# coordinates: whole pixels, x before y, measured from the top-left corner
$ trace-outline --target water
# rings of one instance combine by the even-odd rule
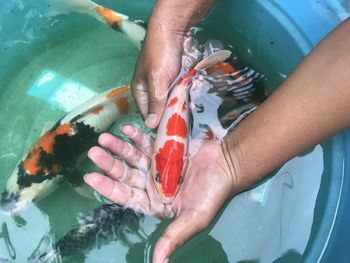
[[[49,43],[46,47],[31,53],[30,46],[35,44],[37,31],[32,27],[34,39],[29,35],[22,41],[30,41],[26,46],[16,41],[16,36],[9,37],[7,45],[11,51],[18,47],[19,53],[24,54],[25,62],[16,68],[5,68],[2,63],[2,74],[7,75],[2,81],[0,101],[0,128],[3,135],[0,140],[0,189],[4,188],[7,180],[18,160],[48,125],[56,121],[67,111],[80,102],[104,90],[128,83],[131,79],[138,51],[119,34],[115,33],[92,19],[79,14],[66,17],[59,17],[50,21],[52,25],[46,28],[59,33],[55,37],[60,39]],[[189,241],[186,245],[177,251],[173,258],[173,262],[271,262],[280,257],[280,262],[296,262],[303,257],[313,231],[318,230],[319,224],[314,224],[314,217],[325,218],[324,208],[317,199],[321,199],[329,192],[328,187],[322,176],[329,160],[325,159],[330,146],[326,144],[314,148],[307,153],[292,160],[277,171],[275,176],[251,191],[244,192],[229,202],[209,228]],[[64,235],[76,221],[77,217],[83,216],[101,204],[94,199],[82,196],[66,183],[62,183],[54,193],[31,207],[15,219],[0,213],[0,258],[10,259],[16,262],[27,262],[30,257]],[[77,255],[65,262],[150,262],[151,254],[155,242],[168,222],[146,216],[140,217],[138,232],[124,232],[128,242],[113,241],[85,252],[85,256]],[[201,38],[219,38],[231,43],[245,64],[258,67],[260,72],[265,73],[264,85],[272,90],[287,76],[290,68],[277,67],[277,64],[266,64],[261,69],[261,56],[253,57],[262,53],[261,49],[250,45],[242,40],[236,42],[218,33],[210,33],[203,31]],[[133,114],[119,124],[129,120],[140,123],[140,118]],[[70,25],[68,21],[83,28],[74,27],[68,34],[66,28]],[[46,85],[50,93],[40,92],[40,85]],[[86,162],[83,166],[87,170],[92,169],[90,163]],[[22,10],[20,4],[14,10]],[[296,51],[300,59],[303,54]],[[53,77],[57,81],[50,84]],[[148,11],[151,5],[147,3]],[[63,85],[69,83],[68,87]]]
[[[0,143],[1,189],[5,187],[6,181],[19,160],[44,130],[49,128],[68,111],[90,97],[105,90],[128,83],[131,78],[138,50],[120,35],[101,24],[95,23],[90,30],[71,38],[66,35],[65,40],[31,59],[25,67],[19,69],[11,78],[8,85],[1,89],[0,103],[1,107],[1,130],[4,135]],[[45,248],[52,239],[62,237],[76,221],[77,217],[84,215],[94,208],[101,205],[96,200],[84,198],[75,191],[67,183],[63,183],[56,192],[21,214],[20,224],[13,219],[1,213],[0,218],[3,227],[0,242],[0,257],[12,259],[18,262],[27,262],[27,259],[40,243]],[[119,249],[115,250],[114,244],[110,244],[115,258],[120,258],[120,253],[126,254],[127,249],[116,241]],[[107,246],[95,253],[91,253],[87,257],[87,262],[95,262],[101,251],[109,250]],[[157,220],[151,220],[151,224]]]

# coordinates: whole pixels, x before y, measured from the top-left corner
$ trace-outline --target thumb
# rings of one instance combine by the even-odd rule
[[[153,263],[159,263],[168,262],[170,257],[172,253],[189,239],[196,234],[201,231],[205,228],[210,224],[212,218],[207,215],[200,215],[197,213],[182,213],[167,227],[165,231],[162,235],[158,240],[155,246],[153,253]]]
[[[149,97],[148,112],[147,117],[145,121],[145,124],[148,128],[153,129],[157,127],[158,126],[165,108],[166,103],[168,95],[168,90],[170,83],[171,82],[164,78],[162,79],[153,79],[148,81],[149,89]]]

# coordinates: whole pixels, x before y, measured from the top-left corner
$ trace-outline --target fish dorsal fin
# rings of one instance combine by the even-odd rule
[[[115,100],[121,96],[128,96],[130,93],[130,89],[126,86],[122,86],[117,88],[113,88],[102,93],[96,95],[72,110],[71,112],[67,113],[67,114],[61,121],[61,123],[72,122],[70,121],[76,120],[78,116],[82,116],[89,112],[93,109],[106,103],[111,100]],[[119,89],[123,89],[123,87],[128,89],[124,91],[126,92],[122,92],[118,95],[110,98],[107,95]]]
[[[49,7],[48,12],[44,15],[50,17],[62,14],[67,14],[71,12],[89,13],[90,11],[95,9],[99,5],[89,0],[47,0]]]
[[[195,67],[196,70],[204,70],[218,63],[219,62],[226,60],[231,54],[232,53],[228,50],[222,50],[215,52],[208,56],[199,62]]]

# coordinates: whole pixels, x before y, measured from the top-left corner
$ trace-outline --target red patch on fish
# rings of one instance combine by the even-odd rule
[[[185,75],[178,80],[177,85],[178,86],[182,84],[183,84],[184,81],[188,81],[189,82],[193,76],[197,73],[197,70],[194,68],[192,68],[192,69],[188,71]]]
[[[120,112],[125,115],[129,113],[129,102],[127,97],[123,97],[125,98],[121,98],[117,100],[116,99],[116,104]]]
[[[225,74],[231,74],[237,72],[237,68],[236,70],[231,64],[224,62],[220,62],[211,67],[206,70],[208,74],[212,74],[215,71],[220,71]]]
[[[97,6],[95,9],[98,14],[110,25],[113,25],[118,24],[116,25],[121,26],[122,21],[122,17],[121,17],[115,12],[110,9],[101,6]]]
[[[169,119],[167,123],[166,129],[166,135],[169,136],[178,136],[183,138],[187,138],[187,125],[185,119],[181,116],[175,113]]]
[[[93,114],[97,115],[103,110],[103,106],[97,106],[99,107],[95,107],[91,112]]]
[[[168,107],[170,107],[176,104],[178,100],[178,99],[179,98],[175,97],[171,100],[170,101],[168,105]]]
[[[58,135],[63,135],[65,134],[69,136],[72,136],[74,132],[74,129],[71,124],[65,124],[61,125],[53,132],[55,136]]]
[[[73,136],[74,130],[71,124],[64,124],[59,126],[56,130],[46,132],[37,142],[32,148],[28,156],[23,163],[23,167],[27,174],[34,176],[39,172],[41,168],[40,161],[40,156],[41,150],[45,152],[52,155],[53,154],[54,147],[56,140],[56,136],[60,135],[64,135]],[[54,167],[54,170],[60,171],[61,167]]]
[[[125,93],[129,90],[129,86],[127,85],[122,87],[121,87],[113,90],[109,92],[105,97],[109,99],[114,98],[120,95]]]
[[[176,191],[181,175],[183,168],[184,162],[183,157],[184,159],[184,144],[180,142],[173,140],[168,140],[155,156],[156,169],[160,177],[160,181],[162,186],[162,191],[165,196],[170,197],[175,195]]]
[[[35,176],[39,171],[41,169],[39,157],[40,157],[39,151],[41,151],[38,149],[33,149],[30,154],[25,160],[23,163],[23,168],[25,172],[31,176]]]

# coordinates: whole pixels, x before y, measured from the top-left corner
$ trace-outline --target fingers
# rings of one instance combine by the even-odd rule
[[[158,240],[155,246],[153,254],[153,258],[152,262],[159,263],[168,262],[170,255],[190,238],[205,228],[210,224],[212,218],[207,215],[200,215],[196,213],[181,213],[166,229],[162,236]]]
[[[138,106],[142,115],[146,119],[145,124],[148,128],[153,129],[157,127],[165,107],[167,96],[167,91],[171,80],[166,79],[160,74],[147,74],[150,76],[145,76],[139,72],[143,70],[138,67],[135,74],[134,78],[131,84],[131,90]],[[139,63],[143,63],[141,60]]]
[[[144,124],[149,128],[152,129],[156,128],[159,124],[162,115],[165,108],[168,93],[168,89],[170,84],[170,80],[164,77],[159,74],[155,74],[148,77],[148,81],[147,82],[149,90],[149,95],[148,114]]]
[[[99,136],[98,141],[100,145],[106,148],[132,166],[145,172],[148,171],[149,166],[150,162],[149,158],[141,151],[129,143],[122,140],[108,133],[104,133]]]
[[[159,36],[158,33],[156,38],[150,37],[146,41],[138,59],[137,66],[131,84],[131,90],[142,115],[145,119],[145,125],[152,130],[158,126],[163,112],[164,111],[170,83],[175,77],[180,67],[180,51],[182,47],[182,43],[178,42],[179,48],[177,48],[179,57],[176,58],[176,62],[173,62],[175,54],[173,54],[173,47],[172,49],[168,43],[168,50],[160,49],[152,44],[154,41],[157,45],[161,44],[156,40]],[[152,43],[147,43],[152,40]],[[171,40],[170,43],[174,43]],[[167,44],[169,40],[166,41]]]
[[[143,80],[139,77],[135,77],[139,74],[135,74],[134,80],[131,83],[131,90],[133,95],[135,99],[141,114],[143,118],[146,118],[148,110],[148,90],[146,85]]]
[[[140,189],[131,187],[127,185],[114,180],[101,174],[97,173],[91,173],[84,176],[84,181],[88,184],[100,194],[106,198],[122,206],[129,207],[134,210],[146,214],[152,214],[149,208],[149,201],[147,195],[145,191]]]
[[[124,135],[128,138],[147,155],[149,156],[153,153],[153,149],[154,139],[153,137],[131,125],[124,125],[121,130]]]
[[[146,174],[141,171],[137,169],[132,168],[126,165],[122,160],[116,159],[104,150],[98,147],[92,147],[89,151],[87,155],[96,165],[98,167],[107,175],[111,178],[125,183],[133,187],[145,189],[146,185],[147,177],[146,179]]]

